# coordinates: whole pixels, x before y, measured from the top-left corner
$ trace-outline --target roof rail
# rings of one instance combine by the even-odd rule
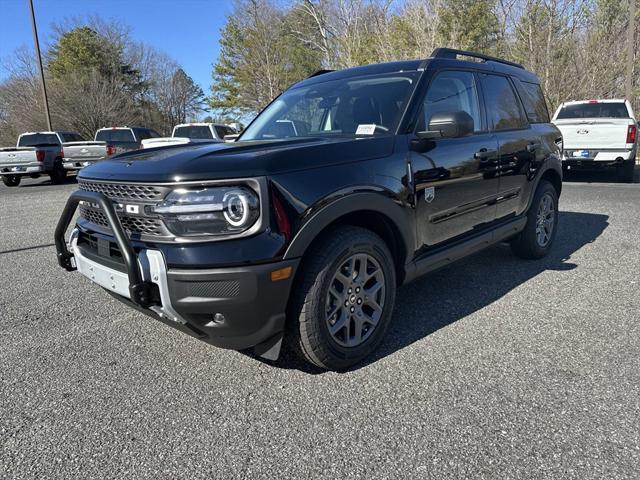
[[[310,78],[315,77],[324,74],[333,72],[336,70],[326,69],[321,69],[310,75],[306,78]]]
[[[469,51],[446,48],[437,48],[432,52],[431,57],[436,58],[443,58],[456,59],[458,55],[476,58],[481,59],[485,61],[489,61],[496,62],[508,65],[522,69],[526,69],[522,65],[517,63],[486,55],[479,53]]]

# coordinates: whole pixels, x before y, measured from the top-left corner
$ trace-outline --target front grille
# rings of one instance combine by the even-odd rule
[[[166,187],[161,187],[150,185],[124,184],[105,183],[82,180],[78,180],[79,188],[82,190],[102,193],[111,199],[149,202],[153,202],[162,200],[166,193]]]
[[[123,228],[127,231],[134,234],[160,236],[166,236],[167,232],[163,224],[159,219],[118,215]],[[81,205],[79,209],[81,216],[92,224],[105,228],[109,228],[107,217],[103,212]]]
[[[121,206],[117,208],[117,214],[124,229],[130,236],[142,237],[169,238],[173,236],[167,229],[161,219],[142,215],[127,215],[123,210],[122,204],[127,205],[136,205],[140,207],[140,213],[143,213],[145,205],[153,205],[161,201],[169,191],[171,187],[152,185],[106,183],[79,179],[78,184],[81,190],[101,193]],[[95,205],[82,202],[79,207],[79,214],[86,221],[105,233],[111,233],[107,217],[102,210]]]

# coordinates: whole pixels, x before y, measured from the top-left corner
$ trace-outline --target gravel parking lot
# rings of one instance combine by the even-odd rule
[[[0,478],[9,478],[379,478],[638,478],[640,474],[640,277],[640,184],[624,185],[586,177],[587,182],[566,182],[561,200],[561,225],[553,254],[543,261],[519,261],[501,244],[401,289],[390,335],[374,359],[344,374],[313,372],[288,355],[273,366],[237,352],[216,349],[126,308],[77,274],[66,273],[57,267],[51,234],[73,182],[57,187],[42,179],[26,181],[19,189],[0,186]]]

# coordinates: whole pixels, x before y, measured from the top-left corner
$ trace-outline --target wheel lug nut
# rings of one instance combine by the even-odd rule
[[[357,292],[355,293],[359,293],[360,291],[360,287],[357,287],[355,291]]]
[[[351,313],[354,313],[355,312],[355,308],[353,307],[351,307],[350,310]]]
[[[347,299],[344,303],[345,307],[347,307],[349,303]]]
[[[348,288],[348,293],[351,294],[352,292],[352,288]]]
[[[362,300],[360,297],[357,301],[357,302],[359,305],[362,304]]]

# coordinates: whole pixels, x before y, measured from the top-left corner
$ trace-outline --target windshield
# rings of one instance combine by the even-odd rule
[[[56,144],[60,143],[58,138],[56,134],[51,133],[51,134],[38,133],[36,134],[32,134],[24,135],[20,137],[18,147],[29,147],[41,145]]]
[[[132,129],[108,129],[97,131],[95,139],[96,141],[117,142],[134,142],[136,141],[131,130]]]
[[[381,135],[395,131],[417,79],[419,72],[410,72],[368,77],[360,77],[329,81],[308,86],[295,88],[286,91],[262,112],[240,137],[239,141],[277,139],[318,135],[322,136],[339,135]]]
[[[616,103],[599,103],[579,104],[569,105],[562,108],[558,114],[556,119],[590,118],[629,118],[629,113],[625,104],[621,102]]]
[[[180,127],[176,127],[173,133],[173,137],[184,137],[192,139],[213,139],[213,136],[209,127],[207,126],[184,126]]]

